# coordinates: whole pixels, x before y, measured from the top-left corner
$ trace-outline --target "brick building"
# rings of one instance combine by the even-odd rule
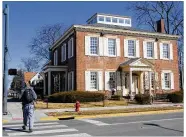
[[[44,87],[44,93],[46,96],[55,92],[76,90],[81,91],[102,91],[114,89],[119,90],[123,93],[123,96],[131,95],[132,96],[140,92],[143,93],[147,91],[151,93],[156,92],[170,92],[179,90],[179,78],[177,44],[177,39],[180,37],[176,35],[169,35],[164,33],[164,20],[157,21],[157,32],[139,30],[132,28],[130,17],[98,13],[97,13],[87,20],[87,24],[83,25],[72,25],[54,45],[50,48],[51,52],[51,61],[42,68],[45,74]]]

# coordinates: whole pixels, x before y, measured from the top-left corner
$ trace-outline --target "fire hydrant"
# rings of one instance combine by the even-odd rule
[[[78,112],[79,112],[80,106],[80,102],[78,101],[76,101],[75,107],[75,111]]]

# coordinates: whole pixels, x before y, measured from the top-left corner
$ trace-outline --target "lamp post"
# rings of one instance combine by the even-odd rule
[[[7,3],[4,10],[3,9],[3,14],[5,17],[5,28],[4,39],[5,37],[4,42],[4,63],[3,78],[3,115],[7,115],[7,100],[8,84],[8,65],[7,61],[8,45],[8,21],[9,9]]]

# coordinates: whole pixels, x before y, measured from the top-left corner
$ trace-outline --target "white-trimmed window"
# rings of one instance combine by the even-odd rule
[[[98,55],[99,41],[98,37],[90,37],[90,54],[94,55]]]
[[[98,72],[90,72],[90,89],[94,90],[98,90]]]
[[[104,23],[104,16],[100,16],[98,17],[99,21],[103,21]]]
[[[68,42],[68,58],[74,57],[73,56],[73,38],[71,38]]]
[[[54,53],[54,65],[57,65],[58,63],[58,53],[57,48]]]
[[[125,19],[125,24],[130,24],[130,19]]]
[[[61,48],[61,60],[62,62],[66,60],[66,44],[64,43]]]
[[[124,24],[124,19],[119,19],[119,23]]]
[[[164,82],[165,88],[169,88],[167,89],[171,88],[171,82],[170,73],[164,73]]]
[[[106,22],[111,22],[111,17],[106,17]]]
[[[68,91],[74,90],[74,72],[72,71],[68,73]]]
[[[152,42],[147,42],[147,57],[149,58],[153,58],[154,56],[154,43]]]
[[[115,23],[117,23],[118,18],[117,20],[117,18],[112,18],[112,22]]]
[[[116,56],[116,39],[112,39],[108,38],[108,55],[112,56]]]
[[[136,56],[136,44],[135,40],[128,40],[128,56]]]
[[[109,72],[109,81],[110,89],[115,88],[116,88],[116,72]]]
[[[169,50],[170,52],[169,48],[169,44],[163,43],[163,58],[165,58],[169,59],[170,57],[170,55]]]

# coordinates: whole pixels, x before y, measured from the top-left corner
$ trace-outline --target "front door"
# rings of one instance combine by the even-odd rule
[[[132,76],[132,93],[133,95],[138,94],[138,76]]]

